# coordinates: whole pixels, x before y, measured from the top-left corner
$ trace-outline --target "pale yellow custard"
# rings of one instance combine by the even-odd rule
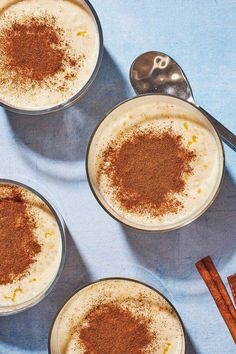
[[[89,177],[92,188],[100,202],[110,214],[124,223],[137,228],[151,230],[166,230],[178,227],[189,222],[199,215],[210,205],[218,190],[222,180],[224,161],[222,146],[218,136],[211,125],[203,115],[194,107],[185,102],[172,97],[155,95],[134,98],[115,108],[101,123],[96,130],[89,147],[87,163]],[[184,191],[174,194],[174,198],[182,205],[176,212],[167,212],[159,216],[152,215],[144,208],[137,213],[124,207],[119,199],[119,195],[111,181],[111,174],[101,173],[103,166],[109,162],[103,157],[108,148],[113,147],[115,142],[121,146],[130,134],[143,132],[144,135],[146,131],[150,131],[154,134],[165,131],[170,131],[177,136],[181,137],[181,146],[187,151],[193,152],[194,157],[190,163],[191,173],[183,175],[184,183]],[[132,158],[136,160],[135,151]],[[144,162],[147,156],[143,156]]]
[[[134,316],[141,315],[148,319],[150,324],[150,329],[155,335],[154,339],[148,347],[144,349],[143,353],[168,354],[181,354],[185,353],[185,339],[182,325],[178,316],[173,308],[160,294],[148,287],[140,283],[131,280],[119,279],[109,279],[95,283],[84,288],[75,294],[64,306],[59,313],[53,325],[49,346],[52,354],[81,354],[86,352],[78,336],[78,333],[73,330],[74,327],[79,327],[85,325],[85,318],[89,311],[95,306],[101,304],[116,304],[122,308],[128,308]],[[100,353],[98,347],[96,353]],[[101,354],[103,352],[101,347]]]
[[[32,221],[34,226],[33,231],[34,239],[39,248],[31,263],[21,275],[10,278],[10,280],[5,282],[3,277],[0,286],[0,311],[6,312],[11,310],[11,306],[15,310],[21,309],[27,302],[36,301],[47,291],[57,276],[61,264],[62,254],[62,237],[60,228],[58,222],[50,209],[41,198],[29,190],[20,186],[9,184],[0,184],[0,212],[1,222],[1,227],[4,228],[8,221],[7,210],[4,210],[3,204],[4,198],[13,198],[12,187],[24,202],[22,207],[27,208],[27,213]],[[13,216],[9,217],[9,222],[14,223],[12,229],[17,228],[16,232],[25,237],[32,238],[31,232],[26,233],[23,231],[19,233],[19,228],[24,228],[25,222],[22,225],[22,215],[15,214],[13,222]],[[7,253],[11,259],[11,265],[13,257],[20,257],[23,252],[16,254],[11,254],[12,250],[10,245],[14,237],[8,231],[9,239],[9,244],[7,249]],[[4,246],[6,250],[6,240],[0,234],[0,248],[1,242],[5,242]],[[24,240],[26,251],[27,253],[27,240]],[[3,265],[10,263],[5,258]],[[20,259],[16,259],[16,262],[20,262]],[[17,204],[17,199],[13,202]]]
[[[86,84],[90,78],[97,64],[100,43],[98,29],[97,25],[93,16],[89,9],[85,6],[83,1],[61,0],[29,0],[17,1],[3,0],[0,5],[0,30],[2,34],[15,23],[20,24],[27,24],[32,18],[47,26],[52,23],[55,28],[55,33],[62,42],[59,46],[52,43],[52,48],[62,48],[66,48],[66,54],[70,59],[63,61],[63,69],[59,70],[41,82],[32,82],[24,81],[24,76],[21,81],[14,79],[15,72],[13,66],[13,72],[6,64],[6,59],[2,54],[0,60],[0,99],[3,103],[20,109],[33,110],[38,110],[45,109],[62,104],[66,102],[80,91]],[[44,57],[38,59],[43,62],[49,61],[48,66],[52,64],[50,57],[47,56],[47,52],[43,53]],[[27,64],[27,58],[20,58],[21,63],[24,59]],[[30,50],[24,47],[26,53]],[[2,39],[0,35],[0,44]]]

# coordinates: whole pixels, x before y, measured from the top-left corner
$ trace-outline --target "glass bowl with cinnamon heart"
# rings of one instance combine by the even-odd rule
[[[138,353],[155,354],[187,354],[187,339],[183,324],[181,319],[173,305],[160,293],[155,289],[143,283],[136,280],[125,278],[106,278],[89,284],[78,290],[68,299],[59,310],[53,322],[49,333],[48,350],[50,354],[94,353],[101,354],[116,354],[125,353],[134,354]]]
[[[90,140],[87,152],[86,170],[90,186],[98,202],[113,218],[126,225],[139,230],[159,232],[174,230],[188,224],[196,219],[207,210],[216,197],[222,183],[224,171],[224,152],[222,143],[218,133],[206,114],[195,105],[186,99],[168,94],[150,93],[141,94],[118,105],[104,117],[95,130]],[[148,82],[143,82],[145,88]]]
[[[103,46],[103,39],[101,26],[97,14],[88,0],[39,0],[35,1],[23,0],[2,0],[0,6],[0,104],[7,109],[18,113],[35,115],[53,112],[66,108],[77,102],[86,92],[94,80],[102,60]]]
[[[11,315],[27,309],[33,306],[46,297],[55,285],[63,269],[65,258],[65,242],[64,223],[58,211],[38,191],[22,183],[11,180],[0,179],[0,184],[0,316]]]

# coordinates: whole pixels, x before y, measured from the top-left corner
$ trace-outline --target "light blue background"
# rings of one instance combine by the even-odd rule
[[[91,133],[105,113],[122,100],[134,95],[128,79],[130,65],[136,56],[148,50],[158,50],[168,53],[181,65],[190,81],[197,102],[232,130],[236,132],[236,0],[92,0],[100,19],[104,30],[105,51],[101,69],[93,86],[80,103],[66,111],[43,117],[26,117],[0,111],[0,176],[35,181],[42,192],[46,190],[59,207],[67,224],[68,249],[66,265],[62,276],[50,296],[34,308],[19,315],[0,319],[0,354],[46,353],[48,329],[57,309],[68,295],[86,281],[112,275],[121,275],[134,277],[152,284],[165,293],[173,302],[181,314],[190,338],[189,353],[214,354],[235,354],[235,347],[226,327],[194,265],[195,261],[208,254],[212,256],[224,280],[229,275],[236,272],[236,154],[226,147],[226,176],[220,195],[207,213],[192,224],[178,231],[159,235],[142,234],[122,226],[108,216],[96,202],[88,186],[85,173],[84,160],[87,143]]]

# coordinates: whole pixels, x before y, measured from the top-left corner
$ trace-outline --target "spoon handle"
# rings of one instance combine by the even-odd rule
[[[236,151],[236,136],[234,133],[229,130],[222,124],[206,111],[201,107],[198,107],[200,111],[207,116],[212,123],[216,128],[219,133],[226,144],[234,150]]]

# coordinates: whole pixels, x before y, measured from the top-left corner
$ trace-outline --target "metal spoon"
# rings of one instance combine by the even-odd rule
[[[224,141],[233,149],[236,151],[236,135],[228,129],[202,108],[195,103],[191,87],[186,76],[180,66],[170,57],[162,52],[151,51],[143,54],[137,57],[132,64],[130,70],[130,80],[136,94],[157,93],[171,95],[188,101],[198,107],[201,112],[208,117],[219,133]]]

